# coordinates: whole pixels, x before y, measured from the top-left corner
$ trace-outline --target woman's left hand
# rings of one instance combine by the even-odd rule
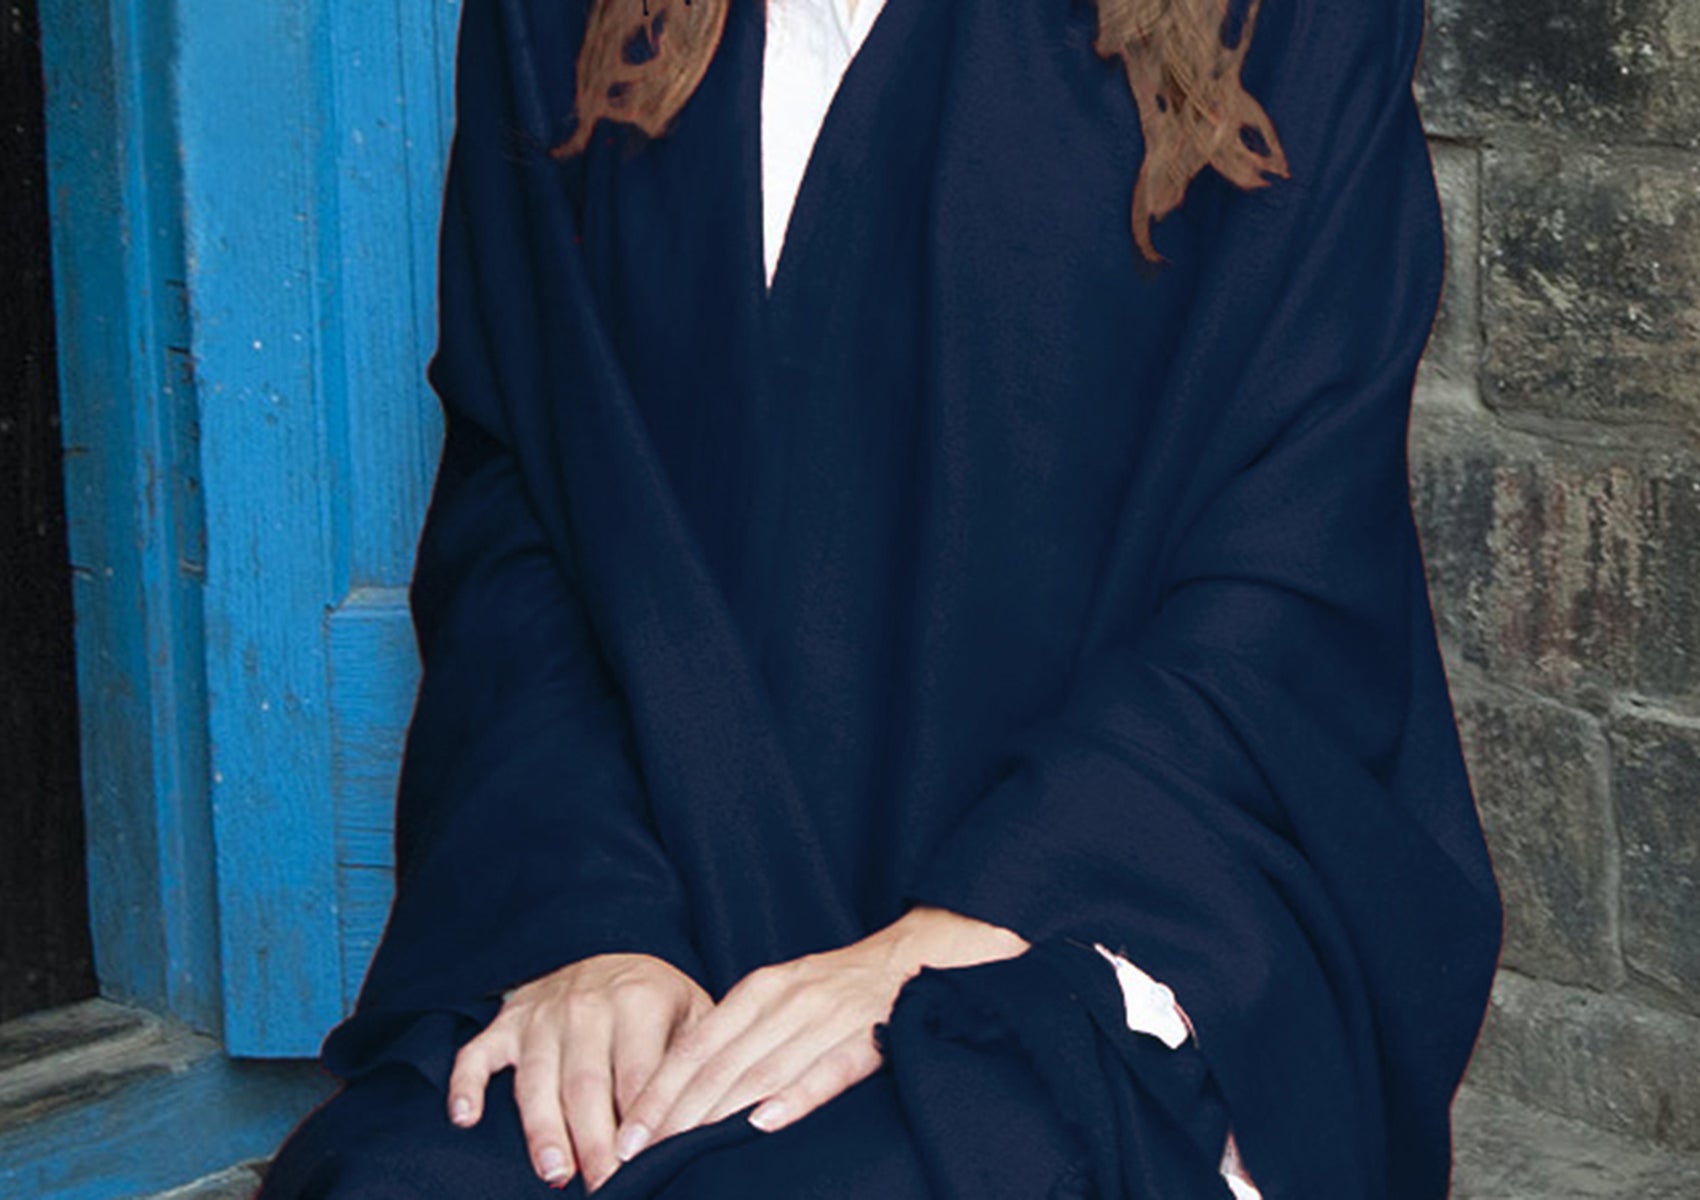
[[[622,1160],[629,1160],[645,1145],[699,1125],[712,1123],[757,1101],[763,1101],[749,1119],[769,1132],[795,1121],[877,1070],[882,1058],[873,1036],[874,1025],[887,1019],[901,986],[923,966],[962,966],[1016,956],[1029,947],[1025,939],[1010,930],[940,908],[919,905],[888,926],[848,946],[759,968],[740,980],[719,1003],[677,1034],[649,1081],[623,1115],[616,1142]]]

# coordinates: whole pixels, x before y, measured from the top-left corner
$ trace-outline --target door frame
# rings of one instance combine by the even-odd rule
[[[431,260],[441,188],[419,166],[439,159],[452,114],[441,66],[453,49],[456,0],[374,7],[327,0],[40,0],[52,241],[94,953],[102,994],[203,1034],[220,1052],[12,1136],[0,1134],[0,1189],[92,1200],[156,1190],[269,1151],[332,1082],[308,1059],[350,1002],[388,904],[388,810],[414,679],[404,584],[438,437],[421,364],[434,329],[434,280],[410,265]],[[438,56],[361,53],[416,38]],[[376,332],[360,315],[374,303],[391,304],[391,322]],[[98,1148],[86,1143],[90,1118],[104,1131]]]

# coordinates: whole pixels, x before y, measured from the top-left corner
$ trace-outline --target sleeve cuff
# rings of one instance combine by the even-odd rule
[[[1190,1022],[1171,989],[1158,981],[1123,956],[1116,954],[1100,943],[1094,942],[1092,947],[1112,965],[1123,997],[1128,1027],[1133,1031],[1157,1037],[1170,1049],[1178,1049],[1193,1033]],[[1262,1200],[1261,1194],[1244,1169],[1233,1134],[1230,1129],[1219,1170],[1236,1200]]]

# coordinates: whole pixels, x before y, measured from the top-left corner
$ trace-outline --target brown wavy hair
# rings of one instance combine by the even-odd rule
[[[1149,226],[1179,205],[1192,179],[1208,164],[1241,189],[1252,190],[1289,175],[1286,159],[1269,116],[1240,83],[1241,65],[1250,44],[1261,0],[1095,0],[1098,20],[1094,49],[1101,58],[1119,58],[1138,108],[1146,149],[1132,197],[1132,236],[1147,261],[1164,262],[1152,245]],[[574,133],[551,152],[560,159],[582,152],[600,118],[631,124],[652,138],[662,135],[700,82],[721,40],[729,3],[758,0],[595,0],[578,60]]]

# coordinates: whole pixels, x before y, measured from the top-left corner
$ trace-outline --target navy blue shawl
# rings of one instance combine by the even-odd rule
[[[547,154],[568,132],[587,0],[466,0],[458,59],[457,120],[441,230],[441,340],[429,370],[448,428],[411,594],[424,670],[397,801],[397,900],[355,1013],[326,1043],[327,1065],[346,1077],[399,1057],[442,1079],[456,1042],[494,1013],[500,990],[592,952],[642,950],[673,962],[718,996],[754,966],[848,943],[926,901],[1016,929],[1039,951],[1002,977],[1043,996],[1034,966],[1101,940],[1172,986],[1194,1022],[1201,1065],[1268,1200],[1441,1197],[1449,1169],[1447,1108],[1479,1026],[1498,949],[1501,917],[1448,698],[1409,496],[1406,438],[1414,371],[1434,318],[1444,267],[1439,197],[1410,81],[1424,24],[1421,0],[1265,0],[1242,76],[1281,136],[1293,177],[1245,193],[1208,169],[1153,234],[1166,266],[1141,264],[1128,225],[1142,134],[1120,67],[1093,55],[1094,10],[1069,0],[889,0],[834,100],[800,190],[772,293],[763,286],[759,158],[760,4],[734,0],[720,55],[666,137],[606,124],[580,159]],[[902,1016],[992,972],[927,972],[905,992],[887,1035],[941,1033]]]

